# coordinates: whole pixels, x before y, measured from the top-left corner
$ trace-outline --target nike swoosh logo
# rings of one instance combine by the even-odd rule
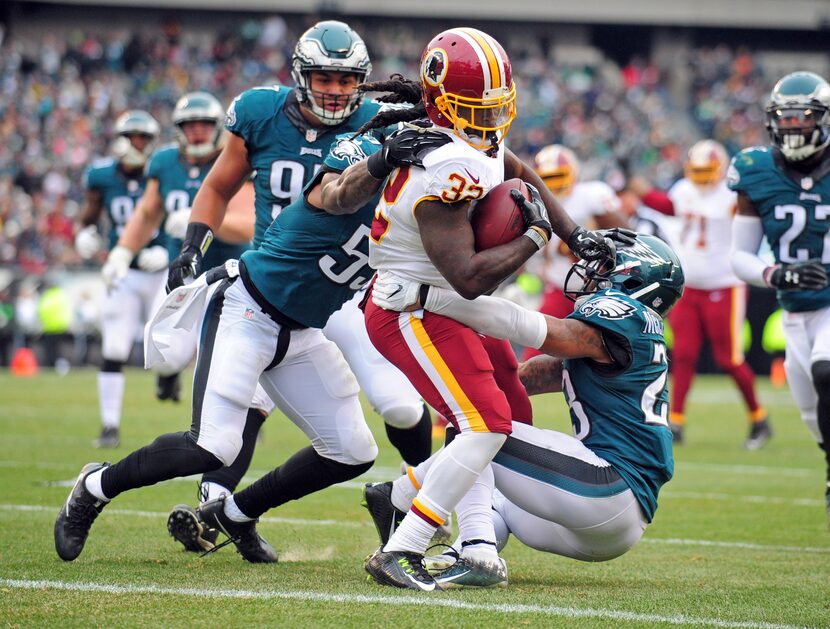
[[[402,289],[403,288],[402,285],[397,285],[397,286],[396,290],[392,292],[389,296],[390,298],[393,297],[399,293]]]
[[[451,582],[456,580],[470,573],[472,571],[468,570],[464,572],[446,577],[440,577],[436,580],[442,583]]]
[[[470,178],[473,182],[473,183],[478,184],[480,180],[480,177],[476,177],[471,174],[465,167],[465,171]]]
[[[416,579],[410,575],[406,573],[404,573],[406,577],[420,589],[423,591],[434,591],[436,586],[434,582],[429,584],[421,582]]]

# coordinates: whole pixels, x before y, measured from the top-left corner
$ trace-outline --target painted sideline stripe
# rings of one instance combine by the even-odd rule
[[[763,475],[795,477],[811,477],[821,470],[817,467],[816,469],[766,466],[724,464],[710,463],[680,462],[676,464],[676,469],[690,469],[704,471],[711,471],[719,473],[729,472],[729,473],[754,476]]]
[[[718,547],[766,551],[770,551],[824,554],[830,554],[830,547],[806,547],[775,545],[767,545],[751,543],[673,538],[655,538],[643,537],[640,543]],[[336,526],[354,528],[366,528],[372,525],[369,521],[361,522],[334,520],[270,517],[261,517],[260,522],[295,525]],[[53,507],[42,505],[26,505],[0,504],[0,511],[47,512],[56,514],[59,507]],[[107,514],[121,515],[135,517],[158,518],[167,517],[168,513],[125,509],[106,509]]]
[[[0,586],[22,589],[51,589],[81,592],[98,592],[112,594],[139,594],[189,596],[213,598],[272,600],[276,599],[310,601],[326,603],[348,603],[432,607],[480,611],[505,614],[537,614],[549,616],[572,618],[599,618],[646,623],[661,623],[675,625],[704,625],[727,628],[748,629],[800,629],[799,626],[750,621],[729,621],[716,618],[703,618],[681,615],[664,616],[655,614],[644,614],[606,609],[581,608],[525,604],[481,604],[445,598],[441,594],[422,596],[400,596],[360,595],[329,592],[274,590],[242,590],[186,588],[176,588],[154,585],[117,585],[83,582],[7,579],[1,578]]]
[[[693,499],[750,503],[783,505],[801,507],[808,507],[813,508],[826,505],[824,500],[805,498],[787,498],[767,496],[747,495],[720,493],[694,492],[688,492],[667,490],[660,493],[660,499]]]

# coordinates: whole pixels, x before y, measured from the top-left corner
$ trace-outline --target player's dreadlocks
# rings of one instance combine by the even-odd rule
[[[359,135],[371,129],[380,128],[402,122],[410,122],[428,117],[422,101],[422,91],[420,82],[406,79],[400,74],[392,74],[388,80],[365,83],[357,87],[362,92],[387,92],[376,99],[381,103],[401,104],[406,103],[415,105],[411,108],[382,110],[356,131],[354,135]]]

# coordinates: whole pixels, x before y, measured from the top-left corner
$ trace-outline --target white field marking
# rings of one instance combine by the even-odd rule
[[[598,609],[510,603],[498,604],[473,603],[434,594],[425,596],[361,595],[313,591],[177,588],[154,585],[119,585],[83,582],[73,582],[42,580],[25,580],[0,578],[0,586],[21,589],[49,589],[82,592],[97,592],[111,594],[137,594],[187,596],[210,598],[272,600],[279,599],[331,603],[373,604],[429,607],[479,611],[509,615],[539,614],[544,616],[572,618],[596,618],[645,623],[656,623],[743,629],[801,629],[800,626],[751,621],[729,621],[718,618],[696,617],[681,614],[671,615],[644,614],[608,609]]]
[[[830,554],[830,547],[825,548],[815,547],[804,547],[777,545],[764,545],[752,543],[715,541],[709,540],[697,540],[674,538],[646,538],[641,538],[641,543],[651,543],[667,545],[701,546],[710,547],[715,547],[768,551],[793,552],[808,554]]]
[[[367,528],[372,526],[371,521],[359,522],[324,519],[314,519],[271,517],[260,517],[259,522],[296,525],[333,526],[356,528]],[[107,514],[120,515],[134,517],[156,518],[167,517],[170,512],[159,512],[113,508],[105,510]],[[48,512],[57,514],[58,507],[39,505],[0,504],[0,511]]]
[[[803,498],[788,498],[767,496],[745,495],[723,493],[691,492],[666,490],[660,493],[660,499],[690,499],[719,501],[740,502],[758,504],[782,505],[813,508],[826,505],[824,500]]]
[[[718,547],[764,551],[793,552],[805,554],[830,554],[830,547],[806,547],[756,544],[752,543],[674,538],[651,538],[645,537],[640,542],[658,544]],[[367,528],[372,525],[368,522],[356,522],[348,520],[333,520],[269,517],[261,517],[260,522],[291,525],[298,525],[333,526],[355,528]],[[53,507],[41,505],[28,505],[0,504],[0,511],[46,512],[53,514],[57,512],[58,507]],[[120,515],[134,517],[157,518],[167,517],[168,513],[136,510],[118,509],[107,509],[106,514]]]
[[[708,463],[682,462],[676,464],[676,469],[683,469],[687,468],[696,470],[707,471],[712,471],[720,474],[725,473],[729,473],[739,475],[748,475],[752,476],[765,475],[784,477],[808,477],[816,475],[816,470],[805,468],[777,467],[767,466],[739,465]]]

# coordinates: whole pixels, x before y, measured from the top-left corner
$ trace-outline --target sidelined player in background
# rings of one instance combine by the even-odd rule
[[[621,203],[613,189],[602,181],[579,181],[580,164],[574,152],[565,146],[554,144],[542,148],[535,157],[535,169],[553,195],[576,224],[587,227],[611,228],[616,227],[628,227],[628,221],[620,211]],[[577,259],[565,242],[555,236],[541,254],[545,259],[544,277],[545,285],[543,301],[538,311],[562,319],[573,311],[573,303],[565,297],[563,291],[565,277],[572,265]],[[526,348],[521,356],[523,360],[539,354],[538,349]]]
[[[830,519],[830,288],[827,283],[830,265],[830,88],[826,80],[812,72],[797,72],[784,76],[774,87],[765,113],[772,146],[745,149],[734,157],[728,173],[729,187],[738,193],[738,212],[733,233],[732,267],[740,278],[754,285],[775,288],[785,314],[783,320],[786,347],[785,368],[790,389],[805,423],[824,452],[827,466],[826,506]],[[764,236],[768,240],[776,262],[771,266],[756,255]]]
[[[112,157],[92,162],[85,175],[86,198],[75,243],[81,258],[90,259],[104,247],[104,239],[99,235],[98,225],[101,214],[105,211],[109,222],[108,243],[111,255],[101,271],[108,290],[101,310],[102,354],[103,361],[98,376],[98,389],[102,430],[94,445],[100,448],[114,448],[120,444],[120,427],[125,381],[122,369],[144,324],[163,295],[164,272],[169,262],[164,234],[156,230],[127,258],[122,255],[122,262],[117,269],[110,261],[117,258],[121,250],[116,244],[126,227],[145,188],[144,167],[160,131],[157,121],[146,111],[132,110],[124,113],[116,121],[114,127],[116,138],[112,146]]]

